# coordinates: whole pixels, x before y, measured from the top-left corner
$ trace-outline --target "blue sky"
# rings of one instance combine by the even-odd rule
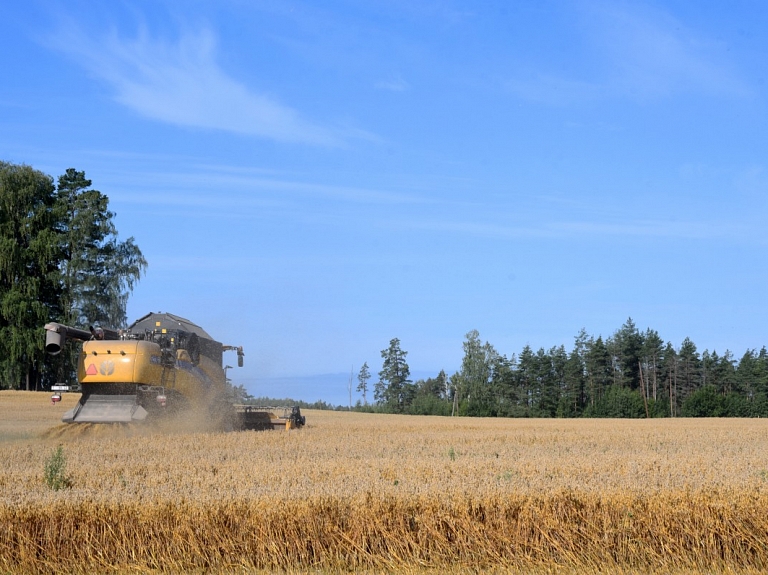
[[[151,311],[168,311],[191,319],[226,343],[245,345],[246,366],[229,374],[255,394],[346,403],[347,376],[309,377],[356,372],[365,360],[376,375],[390,338],[399,338],[413,372],[421,377],[459,368],[465,334],[474,328],[502,354],[572,343],[580,329],[607,338],[630,317],[641,330],[652,328],[677,347],[688,336],[703,350],[742,352],[768,344],[765,300],[768,198],[766,106],[768,70],[768,8],[761,2],[552,2],[384,1],[53,2],[9,0],[0,19],[0,159],[30,165],[56,177],[70,167],[82,170],[109,198],[122,239],[133,235],[150,264],[129,303],[131,320]]]

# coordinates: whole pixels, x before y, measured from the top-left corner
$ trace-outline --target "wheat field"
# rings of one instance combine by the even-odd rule
[[[46,394],[0,391],[0,573],[142,573],[316,572],[681,573],[758,573],[768,571],[768,423],[764,420],[516,420],[424,417],[309,411],[304,430],[219,433],[196,431],[195,423],[164,429],[118,425],[63,425],[59,417],[78,400],[72,393],[54,407]],[[56,490],[48,487],[46,465],[59,447],[65,461],[66,487]]]

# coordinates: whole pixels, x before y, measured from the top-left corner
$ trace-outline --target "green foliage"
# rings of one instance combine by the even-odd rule
[[[685,417],[721,417],[726,414],[725,397],[719,394],[714,386],[708,385],[692,393],[683,403],[681,413]]]
[[[367,402],[368,381],[371,377],[367,363],[365,361],[359,372],[357,377],[358,381],[357,391],[362,392],[363,396],[363,401],[365,405]]]
[[[593,406],[588,406],[583,415],[587,417],[622,418],[640,418],[645,417],[645,409],[642,396],[639,391],[616,385],[609,387],[605,395]]]
[[[450,401],[431,395],[417,393],[413,400],[406,410],[406,413],[414,415],[433,415],[450,416],[452,405]]]
[[[410,404],[406,409],[407,413],[417,415],[451,415],[452,404],[447,395],[447,388],[448,384],[445,372],[441,370],[436,378],[428,378],[425,380],[420,380],[415,383],[415,394]]]
[[[464,353],[461,368],[453,380],[455,390],[461,401],[460,411],[463,415],[476,416],[496,416],[496,400],[492,385],[493,377],[493,369],[500,355],[489,343],[482,343],[477,330],[472,330],[466,334],[466,338],[463,344]]]
[[[639,366],[642,358],[643,338],[631,318],[628,318],[627,322],[618,330],[612,339],[615,346],[615,358],[617,375],[621,385],[634,389],[638,387],[639,383]]]
[[[72,486],[71,478],[66,473],[66,459],[63,451],[63,447],[59,445],[45,462],[44,473],[44,481],[49,488],[56,491],[67,488]]]
[[[728,414],[737,417],[768,417],[768,396],[764,393],[756,393],[749,402],[742,394],[730,393],[726,397],[726,405],[728,405]]]
[[[561,396],[558,403],[556,417],[561,418],[571,418],[578,417],[580,414],[578,403],[574,402],[568,396]]]
[[[405,358],[408,352],[401,350],[399,339],[395,338],[390,341],[389,347],[381,351],[383,362],[382,369],[379,373],[379,381],[374,388],[374,397],[378,404],[383,405],[387,411],[394,413],[403,413],[412,402],[416,394],[416,389],[409,378],[410,370]]]
[[[443,372],[436,377],[412,383],[394,379],[395,387],[383,375],[397,372],[382,370],[374,391],[376,405],[355,407],[361,411],[438,415],[455,415],[486,417],[602,417],[629,418],[695,416],[768,417],[768,349],[748,350],[738,362],[728,349],[722,354],[706,351],[700,354],[691,339],[686,337],[678,349],[650,329],[640,332],[630,319],[606,341],[600,336],[594,338],[581,329],[569,354],[563,345],[535,351],[526,345],[518,356],[507,357],[500,354],[474,330],[466,334],[461,369],[449,377]],[[405,354],[399,351],[399,340],[391,340],[390,349],[382,351],[387,369],[403,364]]]
[[[247,390],[243,384],[234,385],[230,383],[228,383],[229,388],[233,398],[233,402],[240,404],[246,404],[255,399]]]
[[[108,327],[124,326],[127,297],[147,264],[132,238],[119,243],[106,196],[90,188],[91,183],[82,172],[70,169],[60,177],[56,188],[51,177],[28,166],[0,162],[0,388],[31,388],[73,378],[71,363],[64,353],[56,359],[44,358],[42,326],[50,320],[83,327],[96,323]]]
[[[58,224],[54,208],[55,201],[53,182],[50,177],[28,166],[0,162],[0,388],[30,387],[31,382],[38,380],[43,363],[43,341],[40,330],[44,323],[61,312],[62,287],[59,280],[58,269],[61,253],[55,230]]]
[[[669,403],[666,398],[662,399],[655,400],[651,398],[648,401],[649,417],[653,418],[668,417],[670,416],[670,412]]]
[[[723,394],[713,385],[707,385],[697,390],[687,397],[682,406],[681,415],[685,417],[764,417],[768,416],[768,398],[763,394],[758,394],[750,398],[742,394],[731,392]]]
[[[122,242],[117,241],[117,231],[113,222],[114,215],[108,208],[109,199],[97,190],[90,189],[92,182],[84,177],[86,173],[69,168],[58,180],[56,209],[60,212],[63,223],[60,232],[64,255],[61,265],[65,296],[64,323],[82,327],[94,324],[115,328],[125,327],[127,296],[146,268],[147,263],[132,237]]]
[[[266,396],[261,396],[257,397],[249,396],[243,403],[249,405],[257,406],[286,407],[298,406],[302,409],[336,411],[355,411],[373,413],[385,413],[386,411],[375,405],[363,405],[358,402],[353,409],[346,405],[334,405],[323,400],[318,400],[313,402],[309,402],[302,400],[297,400],[290,398],[274,398]]]

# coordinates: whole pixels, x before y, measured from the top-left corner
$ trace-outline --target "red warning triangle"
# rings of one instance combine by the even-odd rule
[[[87,369],[86,371],[86,375],[97,375],[98,372],[96,366],[95,368],[95,364],[90,364]]]

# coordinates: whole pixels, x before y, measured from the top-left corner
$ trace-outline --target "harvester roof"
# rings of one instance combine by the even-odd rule
[[[181,330],[196,334],[200,337],[213,340],[209,334],[199,326],[184,318],[168,313],[164,313],[160,312],[156,313],[151,312],[139,319],[129,326],[129,330],[134,333],[142,332],[146,330],[153,331],[159,328],[170,330]]]

